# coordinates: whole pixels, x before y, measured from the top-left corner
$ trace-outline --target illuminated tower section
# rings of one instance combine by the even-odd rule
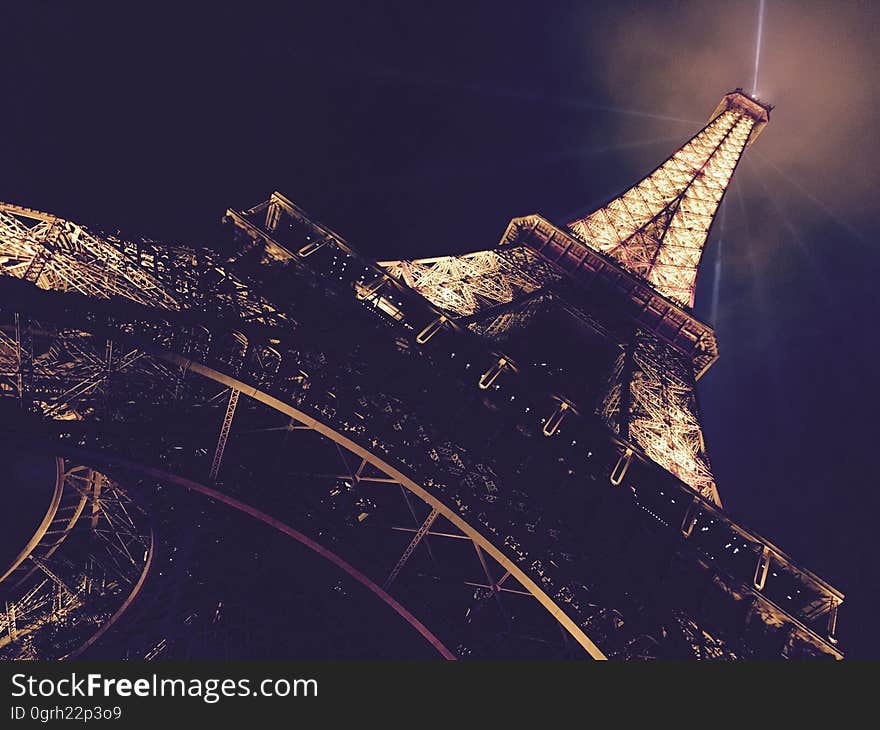
[[[643,180],[591,214],[559,227],[538,214],[512,219],[497,246],[463,255],[376,263],[278,192],[248,209],[229,209],[213,246],[172,245],[106,236],[34,209],[0,203],[0,402],[9,449],[30,442],[58,459],[51,511],[0,584],[0,656],[187,658],[301,656],[324,626],[365,626],[371,605],[415,642],[411,651],[452,658],[842,658],[835,634],[842,593],[722,510],[702,434],[695,385],[718,356],[715,333],[691,310],[696,273],[712,222],[742,154],[769,121],[770,108],[737,90],[726,95],[705,126]],[[350,578],[314,582],[315,628],[289,618],[304,594],[287,588],[300,559],[260,532],[266,527],[308,549]],[[373,654],[397,647],[380,632]]]
[[[615,258],[626,269],[648,282],[656,292],[681,305],[693,307],[698,266],[717,210],[746,147],[751,144],[769,120],[770,109],[737,90],[725,96],[704,128],[647,177],[599,210],[569,223],[569,230],[592,247]],[[615,431],[638,444],[648,456],[708,498],[720,504],[699,421],[693,370],[671,349],[640,329],[618,356],[601,409],[602,416]]]
[[[769,120],[770,107],[736,90],[725,96],[703,128],[644,179],[596,211],[568,223],[569,238],[536,215],[513,221],[498,248],[459,256],[383,263],[389,272],[474,331],[499,340],[510,340],[512,331],[523,328],[539,308],[555,300],[564,310],[576,309],[616,341],[618,352],[601,385],[593,389],[600,396],[589,405],[623,441],[633,446],[711,501],[720,504],[700,425],[694,384],[716,357],[714,333],[703,322],[696,326],[692,311],[697,271],[714,217],[744,150],[755,140]],[[582,298],[604,274],[617,291]],[[611,326],[607,319],[636,321],[634,327]],[[625,273],[636,279],[625,284],[625,296],[620,296]],[[563,399],[583,400],[583,394],[570,394]],[[516,360],[505,356],[506,365]]]
[[[681,304],[692,307],[699,263],[715,214],[745,148],[751,144],[769,120],[770,107],[763,106],[738,90],[725,96],[705,127],[648,176],[606,205],[587,216],[572,221],[567,225],[576,236],[601,252],[611,255],[627,269],[645,279],[661,294]]]

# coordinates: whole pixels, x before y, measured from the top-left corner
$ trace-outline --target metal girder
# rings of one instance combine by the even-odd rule
[[[511,619],[510,615],[501,599],[500,594],[502,590],[492,574],[483,552],[478,543],[472,542],[474,547],[480,564],[501,614],[509,627],[511,624]]]
[[[101,489],[104,478],[102,474],[96,472],[92,472],[93,476],[92,481],[92,493],[91,500],[92,504],[91,513],[91,527],[94,532],[98,527],[101,510],[100,505],[101,493]]]
[[[473,543],[478,559],[492,591],[496,593],[498,592],[499,588],[494,578],[491,574],[489,567],[482,551],[477,543]]]
[[[58,460],[62,491],[55,518],[21,563],[4,577],[5,611],[0,612],[0,657],[7,659],[58,659],[75,654],[96,641],[124,612],[136,595],[149,568],[153,538],[144,516],[118,484],[95,472],[78,468],[65,470],[63,461]],[[101,539],[67,539],[80,531],[97,535]],[[88,513],[82,508],[88,497],[94,501]],[[121,562],[113,556],[122,552],[129,557]],[[75,481],[84,481],[87,487],[80,487]]]
[[[19,399],[23,407],[29,407],[32,390],[33,360],[33,342],[31,329],[28,321],[20,313],[15,313],[14,317],[17,370],[16,380]]]
[[[90,296],[106,297],[110,295],[123,296],[143,304],[175,309],[179,306],[160,283],[142,266],[129,260],[111,239],[96,235],[73,223],[45,214],[5,203],[0,203],[0,255],[5,261],[3,268],[6,273],[43,288],[78,292]]]
[[[492,542],[479,535],[458,515],[436,499],[437,486],[426,488],[415,483],[385,460],[377,455],[402,443],[412,445],[411,456],[420,455],[427,461],[417,468],[425,475],[431,473],[432,448],[424,445],[425,433],[417,415],[404,409],[404,404],[395,400],[371,402],[370,417],[375,428],[379,423],[377,419],[388,420],[387,434],[400,434],[398,442],[363,439],[362,447],[343,434],[356,432],[364,421],[347,409],[351,406],[361,414],[367,406],[361,401],[345,404],[348,398],[341,385],[349,382],[346,370],[341,373],[342,381],[335,381],[332,397],[323,390],[327,386],[309,388],[309,394],[322,399],[313,401],[316,405],[307,412],[293,408],[275,397],[267,395],[247,382],[261,382],[260,374],[244,369],[240,380],[224,374],[212,368],[168,352],[161,352],[144,345],[149,358],[157,357],[177,367],[184,367],[195,375],[207,377],[212,381],[242,392],[295,420],[307,429],[329,438],[354,458],[345,460],[347,465],[357,464],[358,480],[367,483],[374,481],[401,484],[428,504],[431,509],[436,509],[479,543],[482,549],[491,550],[492,557],[508,571],[517,569],[506,550],[520,556],[522,549],[516,540],[506,539],[504,551],[492,548]],[[551,597],[534,581],[540,579],[542,585],[552,585],[546,561],[535,559],[534,579],[520,569],[515,578],[550,611],[553,616],[563,621],[564,614],[558,610],[557,598]],[[482,473],[467,455],[456,453],[454,449],[447,454],[443,446],[444,455],[437,457],[449,463],[449,468],[472,476]],[[363,474],[367,463],[389,476],[383,477]],[[329,475],[334,479],[351,477],[351,466],[346,466],[345,470]],[[566,627],[583,647],[585,641],[569,623]],[[246,360],[246,368],[262,367],[256,360]],[[480,487],[484,480],[469,483],[468,489]],[[317,417],[333,422],[334,427],[325,426]],[[93,344],[105,344],[105,339],[93,338]],[[206,397],[212,397],[216,391],[211,387]],[[352,390],[353,399],[359,398],[357,390]],[[162,377],[157,371],[154,376],[161,382]],[[297,347],[302,348],[301,340],[297,340]],[[293,387],[301,387],[298,380]]]
[[[81,229],[57,238],[57,251],[37,276],[37,286],[97,298],[121,297],[154,308],[150,315],[111,312],[84,320],[95,341],[73,332],[62,336],[65,360],[50,337],[49,353],[39,355],[48,406],[99,369],[107,373],[124,343],[144,339],[148,354],[138,366],[158,381],[149,383],[152,408],[165,403],[158,362],[210,379],[208,388],[190,382],[175,408],[202,408],[220,385],[231,390],[210,474],[216,478],[241,391],[333,443],[346,468],[330,467],[327,479],[352,481],[344,489],[333,483],[304,508],[308,516],[339,517],[345,540],[370,518],[380,500],[372,483],[399,484],[431,510],[386,580],[392,584],[423,539],[452,533],[430,528],[440,514],[473,543],[487,579],[473,585],[500,594],[503,581],[512,575],[592,656],[603,656],[591,636],[604,637],[600,614],[614,616],[614,607],[597,607],[592,575],[565,548],[577,544],[577,529],[563,509],[545,510],[548,492],[535,489],[516,463],[498,465],[498,452],[472,435],[491,422],[474,412],[447,424],[438,417],[449,404],[432,401],[430,374],[419,382],[417,364],[429,362],[440,379],[452,371],[439,365],[447,341],[468,336],[468,347],[479,348],[464,319],[474,314],[487,326],[485,337],[508,327],[499,317],[512,313],[525,296],[534,300],[573,267],[581,266],[607,290],[626,300],[676,353],[710,360],[716,353],[713,336],[680,306],[686,292],[673,269],[700,256],[695,240],[680,238],[700,229],[713,202],[700,197],[725,175],[744,125],[729,118],[743,112],[740,108],[722,110],[694,141],[613,210],[615,231],[628,240],[623,261],[609,252],[601,254],[558,229],[547,233],[547,246],[538,253],[523,242],[466,256],[387,264],[384,273],[358,257],[335,235],[292,213],[281,197],[235,217],[249,255],[220,260],[206,252],[136,245],[104,238],[97,242]],[[642,498],[638,506],[683,537],[681,511],[649,501],[668,488],[681,503],[694,496],[679,480],[647,470],[646,455],[700,492],[708,465],[698,425],[691,373],[685,378],[649,341],[631,349],[631,368],[622,363],[617,396],[607,399],[618,425],[616,438],[588,419],[591,408],[574,411],[564,430],[577,450],[566,450],[569,439],[541,439],[542,467],[549,473],[596,477],[601,468],[585,461],[582,434],[603,449],[602,462],[610,467],[606,438],[636,466],[619,481],[637,472],[640,482],[615,492],[614,500]],[[0,208],[2,273],[26,279],[36,245],[48,235],[54,219],[29,227],[6,220],[24,214]],[[327,326],[323,304],[340,322],[369,330],[363,349],[339,347],[337,333]],[[136,423],[140,405],[134,388],[121,398],[105,389],[115,422]],[[176,464],[197,464],[206,453],[201,439],[184,435]],[[780,611],[768,603],[773,574],[757,589],[753,564],[746,576],[762,610],[775,617]],[[725,535],[738,529],[701,499],[693,519],[710,514]],[[170,460],[170,445],[136,441],[136,451]],[[90,426],[106,417],[85,397],[78,416]],[[121,563],[133,557],[129,548],[98,527]],[[451,330],[422,349],[410,347],[414,334],[423,343],[439,329]],[[832,591],[811,577],[802,581],[824,599]],[[506,570],[502,579],[494,582],[485,553]],[[697,551],[702,529],[692,528],[687,543]],[[371,349],[391,332],[393,342],[384,353]],[[129,448],[125,434],[100,437]],[[102,283],[95,273],[109,260],[111,272]],[[203,316],[203,337],[196,336],[192,318]],[[751,535],[745,542],[761,543],[776,562],[778,552]],[[178,317],[163,293],[188,311]],[[565,485],[553,485],[555,499],[571,492]],[[637,234],[622,230],[628,216],[634,220]],[[257,294],[269,281],[272,303]],[[709,546],[708,563],[726,556]],[[251,324],[280,324],[271,334]],[[229,463],[223,474],[234,480],[237,464]],[[105,339],[120,339],[100,357]],[[388,506],[397,523],[403,505]],[[381,328],[362,315],[382,315]],[[536,428],[534,413],[522,434]],[[662,192],[658,180],[676,188]],[[113,249],[101,259],[102,243]],[[816,603],[815,619],[827,609]],[[251,419],[250,406],[238,418]],[[537,387],[528,396],[544,398]],[[798,625],[800,637],[812,630]],[[271,348],[271,367],[263,361]]]
[[[431,526],[438,516],[440,512],[436,509],[432,509],[424,521],[399,559],[383,584],[383,588],[387,590],[395,580],[406,563],[416,548],[428,532]]]
[[[42,274],[51,256],[51,252],[45,248],[40,248],[35,254],[24,274],[23,279],[30,283],[36,283]]]
[[[108,376],[113,370],[120,373],[145,355],[134,349],[112,363],[112,346],[107,346],[104,362],[99,364],[96,371],[67,389],[61,395],[57,396],[52,404],[44,408],[45,415],[52,416],[64,411],[70,411],[75,401],[105,382]]]
[[[538,256],[523,248],[517,261],[511,260],[511,252],[504,249],[485,250],[459,256],[451,256],[409,261],[380,262],[389,275],[403,282],[437,306],[455,315],[469,317],[528,297],[559,277],[542,263]]]
[[[403,485],[400,485],[400,492],[415,523],[418,524],[418,518],[416,514],[415,508],[406,489]],[[423,536],[424,544],[433,564],[437,567],[438,563],[428,537],[431,534],[429,529],[427,533]]]
[[[502,587],[496,584],[494,585],[487,584],[470,581],[464,581],[464,584],[468,586],[486,589],[496,593],[507,593],[513,595],[518,595],[534,599],[534,596],[530,593],[526,591]]]
[[[231,388],[229,396],[214,455],[209,475],[209,479],[213,481],[217,479],[228,437],[230,433],[240,393],[239,389]]]

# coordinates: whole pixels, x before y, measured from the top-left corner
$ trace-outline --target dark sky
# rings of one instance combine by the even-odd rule
[[[89,225],[171,241],[208,242],[225,207],[248,207],[278,188],[366,253],[382,258],[463,252],[493,246],[511,217],[537,211],[560,223],[594,208],[645,174],[701,126],[725,90],[753,85],[758,3],[506,2],[286,3],[284,8],[250,2],[205,4],[200,12],[153,4],[134,12],[129,3],[99,4],[24,2],[4,9],[3,110],[0,116],[0,199],[50,211]],[[842,644],[851,657],[880,657],[880,634],[873,625],[880,575],[873,534],[880,504],[873,466],[878,412],[875,286],[880,262],[872,230],[877,213],[880,5],[863,3],[767,2],[757,93],[777,105],[770,124],[740,167],[703,260],[696,311],[717,326],[722,357],[700,384],[706,434],[722,498],[730,512],[848,593],[839,621]]]

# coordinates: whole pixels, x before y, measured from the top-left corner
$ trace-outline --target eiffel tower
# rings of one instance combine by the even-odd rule
[[[339,583],[311,589],[334,610],[364,611],[368,601],[421,649],[446,658],[551,657],[634,659],[843,658],[834,633],[843,594],[724,511],[700,425],[696,385],[719,355],[714,331],[692,312],[697,271],[713,220],[742,155],[769,122],[771,106],[737,89],[725,95],[705,126],[644,179],[590,214],[558,227],[538,214],[513,219],[496,247],[456,256],[373,262],[278,192],[251,209],[226,211],[226,238],[210,247],[176,246],[106,236],[43,212],[0,204],[0,386],[23,420],[14,429],[68,465],[61,473],[87,475],[69,499],[93,505],[65,522],[76,541],[46,529],[28,544],[43,569],[0,588],[6,603],[4,656],[204,657],[302,655],[304,643],[287,619],[297,597],[282,589],[293,575],[283,546],[267,547],[267,531],[303,546],[338,571]],[[90,560],[102,501],[95,484],[105,483],[139,526],[125,589],[90,593],[68,587],[68,615],[80,616],[75,632],[29,598],[37,584],[59,587]],[[141,523],[154,519],[149,539]]]

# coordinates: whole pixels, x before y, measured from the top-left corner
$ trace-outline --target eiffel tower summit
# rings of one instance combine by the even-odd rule
[[[0,204],[0,379],[8,479],[26,484],[16,508],[3,511],[0,565],[0,656],[7,658],[274,658],[369,657],[666,659],[843,658],[835,634],[842,593],[724,510],[723,499],[737,484],[717,484],[704,438],[696,387],[719,356],[715,333],[693,310],[696,276],[714,219],[740,161],[770,121],[772,106],[738,89],[725,94],[705,125],[647,176],[594,212],[559,225],[535,213],[512,220],[496,245],[462,255],[374,262],[278,192],[253,207],[226,211],[222,235],[205,247],[123,239],[18,204]]]

